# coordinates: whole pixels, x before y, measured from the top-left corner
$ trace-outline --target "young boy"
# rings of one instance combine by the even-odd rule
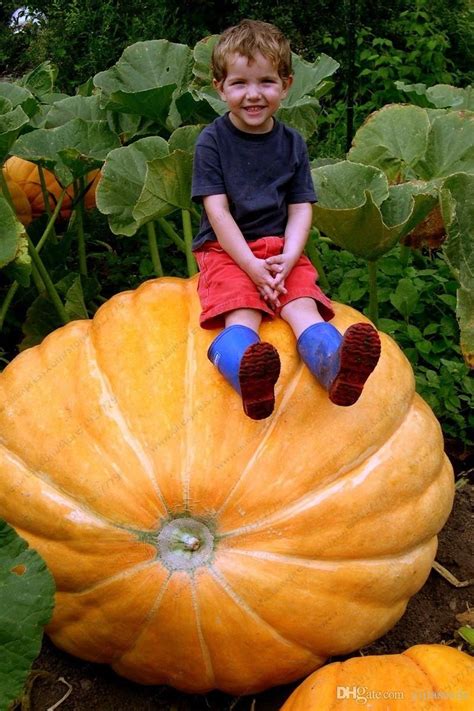
[[[274,405],[274,387],[280,372],[279,355],[271,344],[261,342],[258,333],[262,319],[278,315],[289,323],[295,335],[300,356],[328,393],[332,403],[344,406],[353,404],[361,394],[365,382],[377,363],[380,352],[380,341],[376,330],[369,324],[354,324],[343,336],[328,322],[334,315],[330,301],[316,285],[317,273],[303,252],[311,225],[312,203],[316,201],[305,142],[298,132],[273,118],[292,83],[291,53],[288,41],[276,27],[265,22],[245,20],[223,32],[214,48],[212,58],[213,83],[221,98],[227,103],[228,111],[203,130],[196,144],[192,196],[204,206],[200,230],[192,244],[200,270],[198,291],[202,306],[201,327],[211,329],[225,326],[209,348],[208,357],[241,396],[245,413],[253,419],[263,419],[272,413]]]

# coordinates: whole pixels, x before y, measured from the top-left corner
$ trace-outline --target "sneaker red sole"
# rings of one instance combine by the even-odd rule
[[[329,399],[335,404],[341,406],[349,406],[353,404],[359,399],[366,381],[377,365],[380,356],[381,348],[380,340],[377,330],[369,324],[359,323],[349,327],[344,335],[340,353],[340,367],[329,391]]]
[[[277,351],[271,344],[262,342],[251,345],[247,348],[242,358],[239,370],[239,379],[244,411],[247,416],[255,420],[266,419],[273,411],[275,402],[274,387],[280,373],[280,359]]]

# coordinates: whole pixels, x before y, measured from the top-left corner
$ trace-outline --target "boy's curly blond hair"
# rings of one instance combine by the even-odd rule
[[[251,60],[259,53],[272,62],[282,80],[287,78],[292,74],[291,53],[289,42],[280,30],[272,24],[256,20],[244,19],[236,25],[228,28],[223,32],[213,49],[211,65],[214,78],[218,83],[226,79],[227,73],[227,58],[233,53],[241,54]]]

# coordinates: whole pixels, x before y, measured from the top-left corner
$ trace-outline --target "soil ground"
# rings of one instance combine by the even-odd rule
[[[82,661],[60,651],[45,637],[41,653],[33,667],[40,675],[31,677],[27,703],[23,705],[23,711],[50,711],[57,708],[63,711],[277,711],[298,683],[278,687],[253,696],[233,697],[216,691],[203,696],[187,695],[163,686],[145,687],[130,682],[118,676],[107,667]],[[387,635],[359,651],[362,655],[398,653],[415,644],[426,643],[444,643],[459,646],[462,641],[455,632],[464,622],[456,617],[472,610],[474,600],[469,601],[473,586],[455,587],[433,569],[424,587],[411,600],[404,616]],[[472,504],[474,500],[474,487],[466,484],[457,491],[451,516],[439,536],[439,547],[436,560],[460,581],[474,578],[474,568],[472,544]],[[59,706],[55,705],[67,691],[66,681],[72,692]],[[463,648],[468,651],[465,643]]]

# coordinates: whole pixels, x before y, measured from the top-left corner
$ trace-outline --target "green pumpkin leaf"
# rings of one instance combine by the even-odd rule
[[[428,143],[428,137],[430,125],[426,111],[419,107],[399,105],[389,105],[371,114],[354,136],[352,147],[348,154],[349,160],[356,162],[375,166],[381,169],[390,180],[396,180],[399,176],[418,177],[413,172],[412,167],[424,157]]]
[[[166,215],[178,209],[190,209],[192,205],[191,199],[192,155],[182,150],[177,150],[167,156],[153,160],[148,163],[144,187],[137,203],[133,211],[133,217],[141,224]]]
[[[181,150],[189,153],[193,155],[196,141],[200,133],[204,127],[203,125],[194,125],[192,126],[184,126],[177,129],[173,132],[168,141],[169,151],[171,153],[176,150]]]
[[[45,61],[23,76],[18,83],[27,89],[33,94],[44,101],[47,96],[52,94],[55,82],[58,72],[58,68],[49,61]]]
[[[313,207],[313,223],[337,244],[355,255],[370,261],[374,261],[394,247],[398,240],[427,214],[436,202],[437,193],[432,185],[420,185],[388,186],[386,176],[375,167],[362,165],[345,160],[338,163],[319,167],[311,170],[318,201]]]
[[[458,172],[467,172],[474,173],[474,113],[449,111],[438,116],[432,123],[429,134],[426,150],[421,160],[413,167],[420,177],[427,180],[438,178],[443,178]]]
[[[213,49],[219,38],[218,33],[204,38],[197,43],[193,50],[194,65],[192,71],[197,85],[212,85],[211,58]]]
[[[474,198],[474,175],[461,173],[450,177],[444,182],[440,199],[442,215],[448,237],[443,247],[443,251],[459,283],[456,312],[460,327],[461,335],[461,349],[466,362],[470,367],[474,367]]]
[[[21,136],[16,142],[13,148],[12,153],[25,159],[44,166],[54,172],[58,180],[63,186],[67,186],[76,178],[81,177],[91,170],[100,167],[110,151],[120,145],[117,135],[111,131],[106,122],[91,122],[76,118],[57,128],[45,129],[40,129]]]
[[[293,80],[287,95],[282,104],[283,107],[288,108],[297,104],[303,96],[310,96],[315,97],[319,96],[320,88],[327,78],[336,72],[340,65],[336,60],[323,53],[312,63],[293,53],[292,55],[293,75]]]
[[[32,663],[39,654],[44,627],[50,620],[53,612],[55,586],[52,576],[41,557],[5,522],[0,519],[0,627],[1,631],[0,648],[0,709],[7,709],[12,701],[20,696]]]
[[[60,100],[52,105],[47,115],[45,123],[45,128],[54,128],[65,124],[69,121],[76,118],[94,122],[107,120],[107,112],[100,107],[100,96],[94,96],[86,97],[77,95]]]
[[[0,96],[9,100],[12,108],[20,106],[27,115],[29,117],[33,116],[38,110],[39,106],[38,102],[30,91],[14,83],[6,82],[0,82]]]
[[[397,89],[408,94],[412,103],[427,107],[432,106],[439,108],[451,108],[455,110],[467,109],[468,110],[474,110],[474,87],[459,88],[446,84],[438,84],[427,88],[425,84],[405,84],[399,80],[395,82]]]
[[[16,259],[22,247],[22,238],[25,239],[25,228],[17,218],[7,199],[0,194],[0,268],[4,267],[8,264]]]
[[[119,148],[110,152],[107,157],[102,170],[102,176],[96,192],[96,201],[98,209],[108,216],[110,227],[113,233],[131,236],[135,234],[141,223],[134,218],[133,210],[140,196],[144,186],[147,167],[147,161],[169,154],[169,148],[167,143],[162,137],[147,137],[139,140],[128,146]]]
[[[28,116],[20,105],[13,108],[10,100],[0,96],[0,163],[4,162],[17,138],[21,130],[29,121]]]
[[[188,46],[161,39],[136,43],[126,48],[117,63],[108,70],[97,74],[94,78],[94,85],[102,90],[102,106],[112,110],[135,114],[150,118],[171,130],[178,127],[182,122],[174,100],[186,90],[192,78],[193,53]]]

